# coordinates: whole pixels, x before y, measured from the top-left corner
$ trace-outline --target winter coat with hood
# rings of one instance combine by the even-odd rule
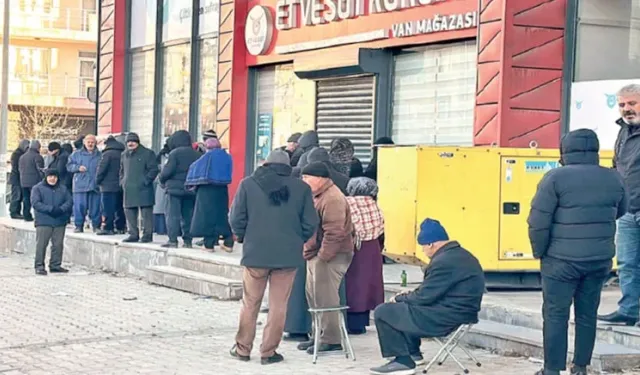
[[[32,188],[43,180],[44,176],[44,159],[40,152],[41,146],[39,141],[35,140],[30,143],[28,151],[20,157],[19,161],[20,183],[23,188]]]
[[[122,153],[124,152],[125,146],[114,138],[110,137],[105,142],[105,147],[102,152],[102,156],[98,167],[96,180],[101,192],[106,193],[121,192],[120,177],[120,173]]]
[[[197,151],[193,149],[191,137],[187,131],[179,130],[170,137],[167,141],[170,151],[167,162],[163,168],[159,178],[160,183],[164,186],[167,193],[174,196],[194,195],[194,192],[186,190],[185,183],[189,168],[194,162],[200,158],[201,154]]]
[[[45,169],[54,169],[58,171],[58,175],[61,183],[67,186],[67,182],[69,179],[69,174],[66,167],[69,159],[70,155],[65,149],[60,149],[57,154],[51,156],[50,164],[47,166],[45,161]]]
[[[31,192],[31,201],[35,214],[35,226],[58,227],[66,226],[69,220],[72,211],[73,205],[72,195],[59,178],[56,185],[51,185],[46,181],[42,181],[35,186]]]
[[[621,177],[616,170],[599,166],[599,142],[593,130],[581,129],[569,133],[561,141],[561,167],[552,170],[545,174],[539,184],[531,205],[531,209],[528,219],[530,240],[535,258],[549,257],[567,261],[583,262],[609,260],[615,255],[614,237],[616,232],[616,220],[626,212],[628,201]]]
[[[76,150],[69,158],[67,165],[67,170],[69,173],[73,173],[73,193],[79,193],[98,192],[98,186],[96,179],[98,168],[102,155],[102,153],[96,148],[94,148],[93,152],[90,152],[84,147]],[[80,168],[82,166],[86,167],[86,172],[80,172]]]
[[[19,165],[19,161],[20,157],[24,155],[28,151],[29,147],[29,140],[21,140],[17,149],[12,152],[10,160],[11,164],[11,171],[10,176],[9,183],[14,186],[21,186],[20,179]]]
[[[241,181],[231,207],[230,222],[233,233],[243,241],[242,265],[246,267],[269,268],[297,268],[303,264],[303,245],[314,233],[319,223],[319,219],[315,209],[310,187],[301,180],[291,176],[291,169],[289,165],[267,163],[260,167],[250,176]]]
[[[121,155],[120,174],[120,184],[122,187],[124,208],[150,207],[154,205],[154,182],[159,172],[158,166],[155,153],[141,144],[134,150],[127,150]]]
[[[291,164],[297,167],[302,168],[309,164],[308,157],[310,151],[318,147],[319,147],[319,139],[318,135],[316,131],[311,130],[304,133],[300,138],[298,143],[298,147],[294,153],[291,158],[292,161],[297,160],[295,164],[292,162]]]

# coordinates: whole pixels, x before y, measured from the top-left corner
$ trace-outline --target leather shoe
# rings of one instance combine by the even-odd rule
[[[587,375],[587,368],[582,366],[577,366],[575,365],[571,367],[570,374],[573,375]]]
[[[340,344],[319,344],[318,350],[317,351],[318,353],[336,351],[342,351],[343,349],[342,345]],[[307,353],[312,355],[314,351],[314,346],[310,346],[312,347],[307,348]]]
[[[67,273],[70,272],[66,269],[62,267],[50,267],[49,272],[52,273]]]
[[[284,342],[285,341],[296,342],[308,342],[310,337],[306,334],[296,334],[286,333],[283,337]]]
[[[301,351],[305,351],[309,348],[314,346],[314,342],[313,340],[309,340],[309,341],[302,342],[297,345],[297,349]]]
[[[140,241],[142,243],[151,243],[153,241],[152,236],[143,236]]]
[[[36,269],[35,271],[36,275],[46,276],[48,274],[46,270],[44,269]]]
[[[635,318],[621,314],[617,311],[612,313],[604,315],[598,315],[598,320],[609,323],[616,324],[623,324],[629,326],[634,326],[637,322],[637,318]]]
[[[125,243],[134,243],[139,241],[139,239],[138,237],[130,236],[121,241]]]

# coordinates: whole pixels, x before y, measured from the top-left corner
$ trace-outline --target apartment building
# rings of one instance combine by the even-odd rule
[[[98,28],[96,0],[11,0],[10,18],[9,85],[9,150],[13,149],[20,138],[36,138],[44,141],[53,140],[65,141],[73,139],[79,134],[91,132],[95,130],[95,105],[87,99],[87,88],[95,86]]]

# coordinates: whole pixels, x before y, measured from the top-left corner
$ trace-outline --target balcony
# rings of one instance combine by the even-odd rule
[[[9,105],[24,105],[54,107],[63,107],[83,110],[81,109],[91,110],[95,109],[95,105],[90,102],[86,97],[88,87],[96,86],[93,78],[51,74],[47,75],[15,75],[11,74],[9,78]]]
[[[11,37],[17,39],[36,39],[57,41],[78,42],[97,42],[98,32],[98,21],[96,11],[76,8],[51,8],[46,11],[42,10],[33,12],[27,12],[16,8],[11,10],[10,21],[10,28]]]

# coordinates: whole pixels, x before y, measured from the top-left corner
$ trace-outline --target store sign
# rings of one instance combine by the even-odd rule
[[[334,22],[367,15],[371,14],[391,12],[417,7],[436,4],[448,0],[278,0],[276,3],[276,28],[279,30],[287,30],[300,27],[297,22],[299,18],[304,26],[311,26]],[[365,12],[365,4],[368,5],[368,12]]]
[[[271,43],[273,34],[273,22],[271,14],[268,8],[260,5],[255,5],[249,12],[245,24],[245,44],[248,51],[251,55],[257,56],[265,53],[268,49]]]
[[[476,11],[461,14],[445,15],[435,15],[430,18],[402,23],[392,25],[391,31],[392,37],[397,38],[408,37],[439,32],[458,30],[473,28],[477,27],[478,19]]]

